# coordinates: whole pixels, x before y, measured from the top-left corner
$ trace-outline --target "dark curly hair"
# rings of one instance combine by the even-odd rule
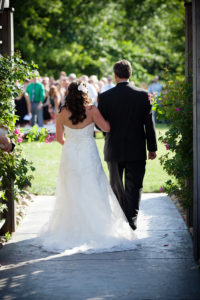
[[[65,102],[62,108],[65,107],[72,113],[69,119],[71,120],[73,125],[75,125],[79,123],[79,122],[83,122],[86,117],[86,108],[85,110],[86,105],[90,103],[89,96],[88,98],[88,93],[84,93],[83,91],[79,91],[78,88],[78,86],[82,83],[86,88],[86,84],[82,81],[77,81],[71,83],[68,88],[68,93],[65,99]]]

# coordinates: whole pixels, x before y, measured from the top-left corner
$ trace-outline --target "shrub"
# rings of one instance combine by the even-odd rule
[[[0,149],[0,198],[5,201],[5,193],[11,185],[10,183],[14,182],[13,192],[15,200],[17,200],[19,194],[23,194],[24,188],[31,185],[31,181],[33,177],[29,172],[34,170],[33,164],[24,157],[23,149],[21,142],[23,139],[23,134],[17,129],[15,129],[15,122],[18,117],[15,115],[14,100],[20,92],[19,85],[24,83],[25,79],[29,79],[33,77],[33,72],[37,65],[30,65],[23,61],[19,55],[16,55],[12,57],[0,57],[0,125],[7,126],[8,128],[8,136],[16,144],[14,151],[10,153],[5,152]],[[38,134],[40,135],[40,140],[44,140],[47,134],[45,130]],[[0,212],[6,208],[6,206],[1,200],[0,207]],[[30,134],[29,135],[29,140],[37,134]]]
[[[180,81],[172,80],[173,81],[168,81],[164,90],[161,101],[161,105],[155,103],[154,109],[158,114],[158,120],[164,120],[169,126],[169,128],[165,134],[158,139],[165,144],[166,150],[166,154],[159,158],[161,163],[168,174],[172,176],[171,180],[167,181],[163,189],[169,194],[175,194],[180,201],[183,208],[188,208],[192,206],[193,196],[192,184],[193,180],[193,116],[192,112],[193,108],[192,93],[192,85],[184,81]]]

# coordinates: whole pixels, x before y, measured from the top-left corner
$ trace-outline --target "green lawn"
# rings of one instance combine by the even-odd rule
[[[34,179],[32,182],[32,186],[29,190],[30,192],[35,194],[52,195],[54,194],[56,185],[58,169],[62,146],[60,146],[56,141],[50,144],[35,142],[30,143],[23,143],[23,145],[27,158],[32,161],[37,170],[33,173]],[[155,161],[147,161],[146,173],[145,175],[143,192],[159,192],[160,188],[169,177],[163,169],[159,162],[157,157]],[[107,164],[103,160],[103,152],[104,140],[101,133],[98,133],[96,140],[97,144],[102,161],[105,172],[108,177]],[[160,124],[157,127],[157,137],[166,130],[166,125]],[[159,143],[158,148],[158,157],[166,151],[164,145]]]

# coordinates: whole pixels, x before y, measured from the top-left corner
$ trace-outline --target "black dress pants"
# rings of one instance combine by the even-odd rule
[[[137,218],[141,196],[143,181],[144,176],[145,172],[146,160],[143,161],[116,162],[113,161],[107,162],[110,175],[110,183],[113,190],[118,200],[120,205],[126,216],[130,224],[136,218]],[[124,175],[124,184],[123,181],[123,173]]]

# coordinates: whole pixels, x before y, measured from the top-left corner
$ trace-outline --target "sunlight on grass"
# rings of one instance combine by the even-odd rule
[[[36,169],[37,170],[33,173],[34,179],[32,183],[32,186],[29,190],[31,193],[45,195],[53,195],[55,192],[58,171],[61,152],[62,147],[56,141],[50,144],[35,142],[30,143],[24,143],[23,145],[27,158],[32,161]],[[159,161],[157,157],[155,161],[147,161],[146,171],[143,188],[143,192],[159,192],[161,187],[164,183],[164,182],[170,178],[163,169]],[[96,142],[98,147],[104,170],[108,177],[108,171],[106,162],[103,159],[103,155],[104,139],[101,133],[96,134]],[[166,125],[160,124],[156,126],[157,128],[157,136],[164,133],[167,130]],[[158,157],[165,153],[166,149],[161,143],[158,143]]]

